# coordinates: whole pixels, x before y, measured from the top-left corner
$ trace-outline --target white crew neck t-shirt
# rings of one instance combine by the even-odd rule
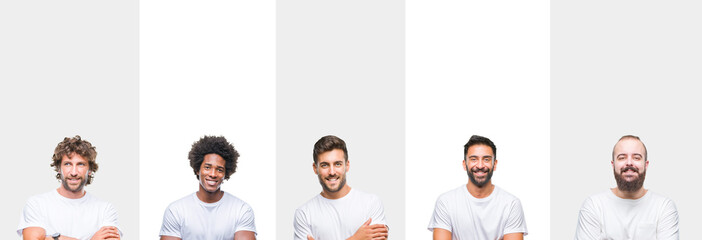
[[[196,193],[190,194],[170,204],[164,214],[162,226],[160,232],[160,236],[172,236],[187,240],[232,240],[236,232],[241,231],[251,231],[256,233],[255,224],[254,213],[252,209],[248,204],[236,197],[224,191],[223,197],[218,202],[212,203],[207,203],[203,202],[197,197]]]
[[[84,196],[78,199],[71,199],[60,195],[56,189],[46,193],[40,194],[29,198],[21,214],[17,233],[21,238],[23,229],[29,227],[39,227],[43,228],[48,236],[57,233],[66,236],[84,240],[90,239],[101,227],[108,226],[113,226],[119,229],[118,222],[118,214],[114,207],[109,203],[98,199],[91,194],[86,192]]]
[[[371,224],[383,224],[387,225],[384,213],[384,209],[382,203],[379,198],[375,195],[359,191],[352,188],[350,192],[344,197],[337,199],[328,199],[321,196],[317,195],[296,210],[294,218],[294,240],[307,240],[307,235],[311,235],[316,240],[342,240],[352,236],[369,218],[372,219]]]
[[[649,191],[642,197],[638,199],[623,199],[616,196],[610,189],[601,193],[593,195],[585,200],[580,210],[575,237],[576,240],[647,240],[651,239],[664,240],[679,240],[678,225],[678,213],[675,205],[672,200]]]
[[[457,240],[496,240],[503,239],[504,234],[515,233],[523,233],[527,236],[527,229],[521,204],[519,199],[496,186],[491,194],[484,198],[476,198],[469,193],[465,184],[455,189],[440,195],[436,202],[433,215],[428,226],[428,230],[432,231],[436,228],[446,229],[452,233],[452,239]]]

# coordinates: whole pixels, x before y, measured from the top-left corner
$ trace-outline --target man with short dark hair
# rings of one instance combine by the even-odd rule
[[[348,239],[358,240],[365,239],[374,239],[378,240],[387,239],[388,234],[382,201],[375,195],[366,193],[352,188],[346,184],[346,173],[351,169],[345,142],[336,136],[328,135],[320,139],[315,143],[313,151],[313,171],[318,176],[319,182],[322,187],[322,192],[297,209],[294,218],[294,240],[314,239],[323,240],[331,239],[335,240]]]
[[[434,212],[429,224],[428,229],[433,232],[433,240],[469,240],[520,240],[528,233],[521,204],[519,199],[491,183],[491,178],[496,168],[497,163],[496,154],[496,147],[490,139],[474,134],[464,146],[464,153],[463,166],[469,177],[468,183],[441,195],[436,202]]]
[[[193,171],[199,182],[199,190],[180,199],[170,204],[164,214],[162,226],[160,232],[161,240],[191,239],[200,240],[252,240],[256,238],[256,231],[253,210],[247,203],[232,195],[221,190],[220,187],[224,180],[228,179],[236,170],[239,154],[234,148],[224,137],[205,136],[193,144],[188,156]]]
[[[673,201],[665,197],[649,191],[643,187],[649,162],[647,149],[638,136],[627,135],[620,138],[613,149],[611,162],[615,179],[618,186],[602,193],[593,195],[586,199],[581,208],[579,214],[575,238],[577,240],[624,239],[642,239],[675,240],[679,239],[678,218],[678,212]]]
[[[55,147],[51,165],[57,173],[56,177],[61,184],[57,189],[52,191],[29,198],[22,212],[17,232],[23,239],[42,240],[46,239],[63,240],[86,239],[97,240],[121,238],[121,231],[118,226],[118,213],[111,204],[98,199],[84,190],[85,186],[91,184],[94,178],[94,174],[98,169],[98,165],[95,160],[97,153],[94,146],[77,135],[71,139],[67,137]]]

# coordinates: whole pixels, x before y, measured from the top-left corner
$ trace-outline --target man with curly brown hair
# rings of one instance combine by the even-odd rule
[[[234,148],[224,137],[205,136],[193,144],[188,157],[194,173],[199,182],[199,190],[180,199],[170,204],[164,214],[160,235],[162,240],[194,239],[199,240],[222,240],[226,239],[249,240],[255,239],[256,235],[254,216],[253,210],[247,203],[232,195],[221,190],[220,187],[224,180],[228,179],[236,170],[239,154]]]
[[[121,239],[121,231],[118,226],[118,215],[113,206],[109,203],[98,199],[85,191],[84,187],[92,183],[95,173],[98,169],[98,165],[95,160],[97,153],[94,146],[77,135],[72,138],[66,137],[55,149],[50,166],[57,172],[56,177],[61,184],[57,189],[52,191],[29,198],[22,212],[17,232],[24,240],[31,239],[35,240],[44,239],[64,240],[83,239],[99,240],[108,239]]]

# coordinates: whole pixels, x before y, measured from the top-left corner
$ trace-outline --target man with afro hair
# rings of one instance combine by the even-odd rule
[[[199,190],[180,199],[170,204],[164,214],[162,226],[160,232],[161,240],[193,239],[198,240],[247,240],[256,238],[254,215],[252,208],[242,200],[220,189],[221,184],[231,176],[236,170],[239,154],[229,142],[223,136],[205,136],[193,144],[188,156],[192,169],[199,184]]]

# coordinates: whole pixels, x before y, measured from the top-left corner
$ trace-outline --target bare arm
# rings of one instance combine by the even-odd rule
[[[251,231],[245,231],[241,230],[243,231],[237,231],[235,234],[234,239],[237,240],[256,240],[255,233]]]
[[[523,233],[510,233],[503,236],[504,237],[503,240],[523,240]]]
[[[161,236],[160,240],[180,240],[182,239],[177,237],[171,236]]]
[[[433,233],[433,240],[451,240],[452,238],[452,233],[449,231],[445,229],[439,228],[434,228]]]
[[[46,239],[46,233],[44,229],[40,227],[27,227],[22,230],[23,240],[42,240]]]

